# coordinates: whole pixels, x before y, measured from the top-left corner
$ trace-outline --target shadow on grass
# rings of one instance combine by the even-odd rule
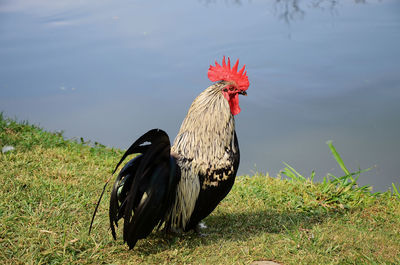
[[[182,246],[186,248],[193,249],[199,246],[213,244],[219,241],[229,240],[232,241],[245,241],[253,237],[264,233],[271,234],[275,234],[280,233],[284,234],[296,231],[300,228],[305,229],[311,229],[314,225],[322,223],[328,218],[343,214],[343,211],[317,212],[314,213],[301,211],[295,212],[278,212],[274,210],[265,210],[261,211],[237,213],[215,213],[204,220],[208,228],[205,229],[206,236],[201,236],[193,231],[179,235],[167,235],[162,231],[155,232],[150,235],[147,240],[144,240],[137,245],[134,250],[144,255],[154,254],[163,251],[178,248]]]

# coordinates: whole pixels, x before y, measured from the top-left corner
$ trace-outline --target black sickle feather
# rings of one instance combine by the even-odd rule
[[[125,159],[125,158],[131,154],[138,153],[143,153],[147,151],[148,145],[143,145],[147,142],[150,142],[150,140],[155,138],[158,134],[163,134],[167,136],[168,138],[168,135],[163,131],[159,129],[152,129],[143,135],[132,144],[124,154],[117,165],[116,166],[113,172],[113,174],[115,173],[119,166]]]
[[[148,235],[159,221],[163,217],[158,216],[165,213],[161,213],[157,206],[162,204],[162,201],[157,199],[154,194],[158,194],[160,198],[164,197],[166,190],[165,180],[169,177],[169,154],[170,146],[168,137],[165,134],[165,137],[159,137],[155,139],[156,141],[152,143],[148,150],[145,154],[138,169],[125,206],[124,225],[124,239],[128,244],[132,248],[138,239],[142,238]],[[144,195],[145,191],[147,198],[142,202],[140,201]],[[139,186],[145,189],[139,191]]]
[[[131,145],[124,154],[116,166],[112,174],[116,174],[115,173],[119,166],[125,159],[128,156],[135,153],[146,153],[150,145],[145,145],[146,143],[160,135],[165,136],[169,139],[167,134],[163,131],[158,129],[153,129],[144,134]],[[103,188],[101,195],[100,195],[94,211],[92,217],[89,229],[89,236],[93,225],[94,219],[98,210],[99,205],[104,194],[106,188],[112,176],[106,181],[106,182]],[[134,169],[129,166],[128,167],[129,161],[126,166],[125,170],[135,171]],[[125,175],[120,173],[118,177],[119,177],[118,181]],[[112,226],[113,235],[115,239],[115,232]],[[113,200],[113,208],[115,205],[116,200]],[[132,166],[136,164],[132,161],[130,161]],[[110,209],[114,214],[115,209]]]
[[[126,163],[119,173],[116,179],[111,192],[109,214],[110,226],[114,240],[116,236],[115,226],[118,226],[118,220],[124,217],[123,239],[127,242],[129,247],[133,248],[138,240],[149,235],[156,226],[161,224],[165,219],[166,214],[170,211],[176,196],[176,188],[180,178],[180,169],[175,160],[170,154],[171,148],[169,137],[164,131],[157,129],[153,129],[143,135],[132,144],[124,154],[118,163],[113,173],[114,174],[118,168],[128,155],[138,153],[142,154]],[[109,179],[104,187],[93,215],[91,226],[102,196]]]
[[[126,194],[128,189],[132,183],[134,175],[132,172],[135,172],[143,155],[139,155],[127,163],[120,172],[116,179],[111,192],[110,201],[109,214],[110,222],[110,226],[112,233],[114,239],[116,239],[115,227],[111,224],[118,226],[118,220],[122,217],[121,213],[125,207],[126,201],[121,202],[121,205],[119,205],[118,200],[118,189],[122,184],[121,194]]]

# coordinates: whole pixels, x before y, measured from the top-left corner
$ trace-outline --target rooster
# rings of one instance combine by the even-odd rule
[[[128,155],[140,154],[125,164],[116,179],[111,192],[109,211],[110,227],[114,239],[116,239],[115,227],[120,219],[124,219],[123,238],[131,250],[139,240],[147,237],[155,227],[161,228],[162,224],[167,231],[181,231],[198,230],[201,220],[208,216],[226,196],[233,186],[238,168],[240,157],[238,141],[235,130],[235,117],[240,111],[238,95],[247,95],[246,91],[250,85],[244,67],[238,72],[239,59],[231,69],[230,58],[226,61],[224,56],[221,65],[215,62],[215,66],[210,65],[208,72],[208,78],[214,83],[203,91],[193,102],[184,120],[172,146],[168,136],[165,132],[159,129],[150,130],[133,143],[124,154],[114,170],[113,174]],[[92,226],[93,220],[102,196],[101,196],[94,212],[89,232]],[[103,194],[108,181],[103,189]]]

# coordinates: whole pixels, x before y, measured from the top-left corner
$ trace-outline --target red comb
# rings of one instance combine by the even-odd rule
[[[228,56],[228,62],[226,65],[225,59],[225,55],[222,62],[222,66],[217,63],[217,61],[215,62],[215,66],[210,65],[210,67],[208,71],[208,78],[213,82],[225,80],[223,81],[232,81],[236,83],[240,89],[241,90],[245,90],[249,87],[249,83],[248,78],[246,74],[248,72],[244,71],[245,68],[245,64],[239,72],[237,72],[238,68],[239,61],[238,59],[232,69],[230,67],[230,59]]]

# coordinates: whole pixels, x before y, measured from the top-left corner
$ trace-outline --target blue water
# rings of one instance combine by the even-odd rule
[[[374,168],[360,177],[360,183],[373,185],[374,190],[387,190],[393,182],[400,184],[400,49],[400,2],[395,0],[372,1],[298,1],[294,0],[266,1],[98,1],[2,0],[0,4],[0,110],[7,116],[29,121],[52,131],[63,130],[68,138],[79,137],[120,148],[126,148],[141,134],[152,128],[161,128],[167,131],[173,140],[193,99],[210,84],[206,74],[210,64],[226,55],[246,64],[250,81],[249,96],[240,98],[241,113],[236,118],[237,129],[241,150],[240,174],[251,174],[255,171],[269,172],[274,177],[287,162],[306,176],[315,170],[320,179],[329,172],[336,175],[342,174],[325,143],[331,139],[348,167],[353,171],[370,167]]]

